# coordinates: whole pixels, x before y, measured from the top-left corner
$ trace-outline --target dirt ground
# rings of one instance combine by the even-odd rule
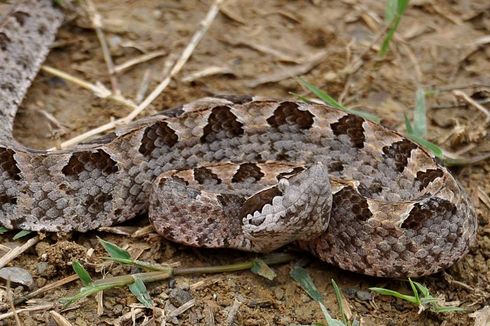
[[[482,155],[490,150],[484,113],[455,95],[454,90],[461,91],[484,105],[490,100],[490,3],[486,0],[460,1],[412,0],[387,55],[382,60],[377,54],[385,26],[383,20],[385,1],[331,0],[289,1],[228,0],[180,73],[143,114],[151,114],[205,96],[220,94],[249,94],[291,98],[290,92],[305,93],[290,75],[297,75],[325,90],[346,105],[377,114],[386,126],[403,131],[403,114],[412,112],[417,88],[421,86],[428,90],[429,139],[447,150],[468,157]],[[168,325],[224,325],[237,308],[233,325],[292,325],[324,322],[320,308],[288,275],[293,263],[273,267],[278,277],[272,282],[248,272],[185,277],[148,285],[156,306],[155,310],[141,308],[134,296],[126,289],[106,291],[100,308],[93,297],[64,310],[59,307],[20,313],[19,318],[25,325],[56,324],[51,310],[56,310],[74,325],[128,325],[135,324],[164,325],[164,313]],[[353,316],[364,325],[472,325],[475,319],[469,314],[490,305],[490,181],[490,164],[488,160],[452,170],[470,194],[478,211],[479,227],[477,242],[463,259],[445,272],[419,279],[433,294],[466,308],[465,312],[452,314],[418,313],[415,307],[396,299],[374,295],[367,288],[376,286],[410,293],[406,280],[380,279],[346,272],[307,256],[306,268],[326,300],[327,307],[334,316],[338,313],[335,297],[329,281],[333,278],[343,290]],[[212,3],[208,0],[194,1],[108,0],[96,1],[115,66],[146,53],[157,53],[155,57],[116,74],[117,86],[125,97],[135,100],[146,82],[150,91],[157,85],[190,40]],[[125,274],[132,270],[102,262],[104,253],[96,238],[101,237],[128,249],[137,258],[148,261],[178,263],[182,266],[206,266],[242,261],[254,256],[240,252],[191,249],[164,241],[151,231],[138,238],[99,231],[86,234],[42,235],[39,242],[9,265],[26,268],[35,280],[31,287],[13,286],[14,296],[21,296],[73,274],[70,262],[78,257],[94,277]],[[24,144],[37,148],[48,148],[130,112],[129,108],[108,99],[102,99],[74,84],[46,73],[39,73],[17,116],[14,135]],[[46,64],[90,82],[101,82],[109,88],[111,84],[98,39],[84,10],[80,8],[69,13]],[[54,288],[19,305],[17,309],[53,303],[62,297],[75,294],[81,286],[78,280]],[[195,305],[176,317],[169,317],[172,311],[191,297]],[[127,224],[130,234],[148,224],[143,216]],[[10,246],[25,243],[25,239],[12,241],[12,232],[2,236],[2,244]],[[1,318],[0,325],[15,324],[14,318]],[[10,310],[2,291],[3,312]]]

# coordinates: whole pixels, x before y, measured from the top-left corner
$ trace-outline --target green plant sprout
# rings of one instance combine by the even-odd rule
[[[402,17],[406,10],[408,6],[409,0],[388,0],[386,5],[385,14],[385,21],[388,26],[387,32],[384,38],[378,54],[381,58],[385,56],[389,49],[389,45],[400,23]]]
[[[416,94],[416,102],[413,122],[411,122],[406,114],[405,119],[406,137],[421,146],[448,165],[452,165],[450,160],[449,160],[444,156],[443,151],[439,146],[425,139],[427,132],[426,103],[425,105],[425,93],[423,89],[419,88]],[[353,114],[376,123],[380,123],[380,118],[373,114],[362,111],[349,109],[339,103],[329,95],[314,85],[298,78],[298,82],[305,88],[311,92],[327,105],[351,114]],[[292,94],[307,102],[309,100],[303,96],[296,94]]]
[[[300,285],[311,298],[319,304],[328,326],[356,326],[360,323],[356,320],[350,321],[345,309],[344,304],[346,301],[336,283],[333,279],[331,280],[338,306],[341,316],[341,320],[333,318],[328,311],[325,305],[323,297],[317,289],[313,281],[307,271],[303,268],[299,266],[296,266],[291,270],[290,275],[294,280],[300,284]],[[323,324],[317,323],[312,325],[318,326]]]
[[[81,280],[83,286],[77,294],[73,296],[60,299],[60,302],[66,306],[75,303],[81,299],[105,290],[120,287],[128,286],[130,290],[143,305],[148,308],[152,307],[153,303],[144,283],[164,280],[174,276],[183,275],[194,274],[217,273],[239,271],[248,269],[261,276],[271,279],[275,278],[275,274],[268,265],[279,264],[291,261],[295,257],[287,254],[273,254],[266,256],[262,259],[255,259],[243,262],[233,264],[217,266],[197,267],[174,267],[164,264],[154,264],[138,260],[134,260],[127,251],[110,242],[103,240],[99,238],[98,240],[109,255],[106,259],[122,264],[134,266],[140,268],[146,272],[124,275],[102,279],[94,280],[79,261],[74,261],[72,265],[75,272]]]
[[[440,298],[433,297],[430,293],[428,288],[423,285],[419,282],[413,281],[409,278],[408,280],[412,289],[413,295],[409,295],[403,294],[393,290],[382,288],[374,287],[370,288],[370,290],[379,294],[384,295],[395,297],[403,300],[415,305],[419,307],[419,315],[422,311],[427,310],[437,313],[441,313],[460,312],[465,310],[464,308],[452,306],[448,306],[444,305],[444,301]]]
[[[316,96],[323,102],[329,106],[345,112],[359,116],[367,120],[374,121],[372,122],[378,123],[380,122],[380,118],[373,114],[366,112],[347,108],[338,102],[324,91],[320,89],[316,86],[310,83],[309,83],[302,79],[298,78],[297,80],[300,85],[305,88],[311,92]],[[303,101],[310,102],[306,98],[300,95],[292,93]]]

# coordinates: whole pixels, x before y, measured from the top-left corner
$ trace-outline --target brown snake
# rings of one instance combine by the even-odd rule
[[[427,275],[448,267],[464,255],[475,238],[477,223],[475,212],[462,188],[445,168],[437,164],[427,152],[398,133],[350,114],[321,105],[286,100],[282,101],[241,96],[202,99],[119,128],[111,134],[67,150],[50,152],[28,149],[17,142],[10,136],[15,112],[46,54],[62,18],[61,12],[51,7],[50,0],[40,0],[17,5],[0,21],[0,223],[9,228],[52,231],[85,231],[122,222],[147,211],[156,230],[168,239],[191,246],[233,248],[252,251],[270,251],[293,241],[323,260],[345,269],[370,275],[396,277]]]

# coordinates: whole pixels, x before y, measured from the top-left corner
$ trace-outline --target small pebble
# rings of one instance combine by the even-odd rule
[[[0,278],[1,278],[7,281],[9,280],[14,283],[20,284],[25,286],[30,287],[33,285],[33,279],[30,273],[30,272],[25,269],[18,267],[5,267],[0,269]]]
[[[46,270],[49,266],[50,265],[46,262],[39,262],[36,267],[37,267],[37,271],[40,275],[44,274]]]
[[[181,288],[175,288],[170,291],[169,296],[169,300],[174,306],[179,307],[192,299],[192,297],[191,293]]]
[[[274,290],[274,294],[277,300],[282,300],[284,297],[284,290],[281,288],[275,288]]]
[[[365,301],[369,301],[373,299],[373,297],[371,293],[367,291],[358,290],[360,291],[356,291],[356,297],[360,300]]]

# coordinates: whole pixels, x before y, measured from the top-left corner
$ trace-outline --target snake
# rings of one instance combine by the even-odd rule
[[[228,95],[202,98],[117,127],[113,132],[66,149],[54,151],[31,149],[16,141],[12,135],[13,121],[18,107],[49,51],[63,18],[63,13],[48,0],[18,2],[0,19],[0,35],[0,222],[5,228],[52,232],[82,232],[119,224],[141,214],[147,214],[156,231],[164,238],[185,245],[203,248],[228,248],[256,252],[269,252],[290,244],[344,270],[380,277],[414,277],[435,273],[452,265],[467,253],[476,238],[477,216],[468,195],[451,173],[426,150],[401,134],[354,114],[325,105],[291,99],[272,99],[258,96]]]

